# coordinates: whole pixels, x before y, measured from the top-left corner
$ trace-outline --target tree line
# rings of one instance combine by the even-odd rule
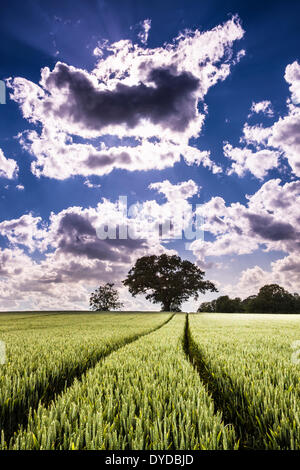
[[[300,297],[298,293],[292,294],[277,284],[270,284],[261,287],[257,295],[252,295],[242,300],[239,297],[231,298],[227,295],[218,297],[218,298],[210,302],[202,302],[197,311],[202,312],[231,313],[295,313],[300,313]]]

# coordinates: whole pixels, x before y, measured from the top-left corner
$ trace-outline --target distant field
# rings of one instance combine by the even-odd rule
[[[0,340],[6,343],[7,362],[0,366],[0,409],[1,449],[196,449],[300,449],[300,365],[292,360],[292,343],[300,338],[300,315],[205,314],[173,315],[169,313],[129,312],[124,313],[58,312],[0,313]]]

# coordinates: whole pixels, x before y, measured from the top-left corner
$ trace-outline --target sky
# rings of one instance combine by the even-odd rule
[[[196,310],[200,302],[226,295],[243,298],[256,293],[265,284],[278,283],[291,292],[300,292],[300,116],[299,1],[217,1],[69,0],[26,0],[22,2],[4,0],[1,4],[0,39],[0,310],[75,310],[88,308],[90,293],[101,284],[113,281],[127,310],[160,310],[140,295],[133,299],[121,282],[139,257],[154,254],[176,254],[195,263],[218,288],[218,293],[209,293],[182,305],[185,310]]]

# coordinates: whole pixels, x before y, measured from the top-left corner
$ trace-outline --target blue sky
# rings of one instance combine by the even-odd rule
[[[113,280],[120,288],[121,296],[128,308],[149,309],[154,307],[142,298],[132,299],[120,283],[137,257],[168,250],[197,263],[218,286],[220,293],[244,297],[256,292],[265,283],[278,282],[292,292],[300,290],[299,232],[300,120],[299,3],[294,1],[241,2],[237,1],[65,1],[3,1],[0,23],[0,79],[7,82],[6,104],[0,104],[0,249],[0,309],[87,308],[89,293],[100,283]],[[119,243],[99,240],[96,235],[97,227],[118,221],[117,206],[119,196],[127,196],[129,205],[140,203],[139,220],[130,219],[129,224],[143,223],[151,211],[158,222],[186,212],[189,205],[205,217],[204,240],[195,240],[187,251],[186,240],[164,241],[148,233],[140,240]],[[197,303],[190,302],[185,307],[195,310]],[[210,293],[203,300],[216,297]]]

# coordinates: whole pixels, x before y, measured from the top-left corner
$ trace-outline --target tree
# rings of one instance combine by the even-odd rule
[[[119,296],[117,290],[113,288],[114,284],[112,283],[107,283],[103,286],[101,286],[92,293],[90,297],[90,308],[95,311],[102,311],[117,310],[122,308],[123,304],[119,300]]]
[[[182,260],[179,256],[163,254],[159,256],[155,255],[142,257],[137,260],[135,264],[130,270],[123,284],[129,288],[129,292],[134,296],[138,294],[146,294],[146,299],[156,303],[161,303],[163,311],[171,311],[174,305],[176,309],[180,308],[182,302],[186,301],[192,296],[195,300],[199,298],[199,293],[205,293],[206,289],[214,292],[218,291],[212,282],[203,280],[204,272],[190,261]]]
[[[255,312],[268,313],[276,313],[283,312],[281,313],[291,312],[294,310],[295,304],[294,296],[287,291],[282,287],[276,284],[270,284],[264,286],[260,289],[258,294],[252,302],[252,307]]]

